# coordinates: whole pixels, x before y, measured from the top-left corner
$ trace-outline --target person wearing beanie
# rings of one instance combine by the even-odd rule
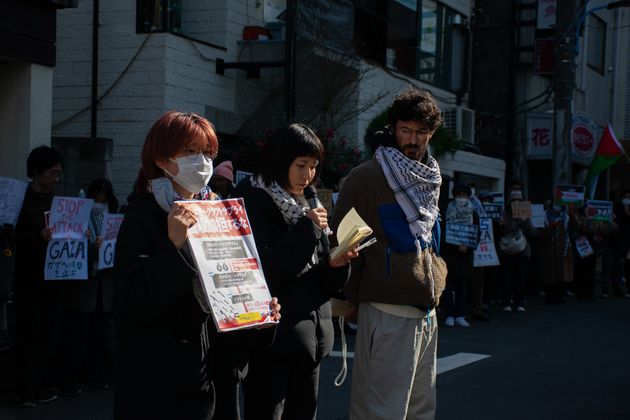
[[[229,198],[234,187],[233,163],[228,160],[220,163],[214,169],[213,175],[210,181],[210,188],[223,199]]]

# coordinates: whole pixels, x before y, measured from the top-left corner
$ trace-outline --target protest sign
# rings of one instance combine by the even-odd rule
[[[588,218],[601,221],[612,221],[613,205],[612,201],[596,200],[588,200],[587,202],[586,215]]]
[[[494,239],[492,221],[490,218],[482,218],[480,221],[479,231],[480,229],[480,241],[474,253],[474,267],[495,266],[500,264],[496,251],[494,243]]]
[[[470,248],[477,248],[478,230],[477,225],[471,224],[450,223],[446,223],[446,231],[445,238],[447,243],[455,245],[463,245]]]
[[[269,307],[271,297],[263,273],[260,260],[242,198],[219,201],[194,201],[178,202],[195,213],[198,221],[189,231],[188,243],[192,251],[199,275],[197,286],[204,301],[206,309],[211,312],[218,331],[222,332],[253,327],[274,322],[271,317]]]
[[[81,239],[85,238],[89,227],[89,221],[93,200],[91,199],[71,197],[53,197],[49,222],[49,227],[53,229],[52,237],[56,239]]]
[[[87,242],[86,233],[88,229],[89,221],[93,200],[84,198],[66,197],[54,197],[49,217],[49,226],[52,230],[52,240],[48,243],[45,266],[45,280],[87,280],[88,276],[87,263]]]
[[[545,212],[543,204],[531,204],[531,222],[533,227],[538,228],[545,228]]]
[[[554,204],[561,205],[573,205],[579,207],[583,205],[585,187],[582,185],[556,185],[554,193]]]
[[[577,251],[580,257],[583,258],[587,257],[593,254],[595,252],[594,251],[591,245],[586,236],[581,236],[577,238],[576,238],[575,242]]]
[[[25,182],[10,178],[0,177],[0,226],[5,224],[16,225],[28,184]]]
[[[531,217],[532,213],[531,202],[527,201],[513,201],[511,204],[512,213],[512,217],[516,219],[527,219]]]
[[[86,238],[81,239],[67,238],[56,239],[54,238],[49,241],[46,254],[45,271],[45,280],[85,280],[88,278],[87,263],[87,250],[88,242]]]
[[[99,236],[104,240],[99,248],[99,253],[97,269],[101,270],[104,269],[114,267],[114,260],[116,240],[120,227],[125,216],[121,214],[105,214],[102,224],[102,228]]]
[[[487,217],[492,219],[493,220],[497,220],[501,219],[502,213],[502,207],[500,204],[492,203],[483,203],[483,206]]]
[[[499,205],[503,211],[504,206],[504,194],[501,192],[490,192],[490,196],[492,197],[492,203],[495,204]]]

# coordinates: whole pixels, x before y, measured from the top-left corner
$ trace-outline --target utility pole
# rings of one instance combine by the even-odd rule
[[[575,85],[575,26],[577,22],[577,16],[578,5],[576,0],[557,0],[555,55],[555,65],[553,77],[554,101],[553,138],[552,160],[553,168],[553,182],[552,189],[559,184],[568,184],[572,183],[571,164],[571,139],[573,94]]]
[[[297,10],[297,0],[287,0],[286,5],[285,22],[286,26],[285,37],[285,77],[284,81],[286,117],[287,123],[292,123],[295,116],[295,55],[296,35],[295,26]]]

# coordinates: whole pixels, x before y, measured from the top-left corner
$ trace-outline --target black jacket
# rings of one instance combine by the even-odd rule
[[[299,354],[303,357],[313,361],[319,361],[332,350],[334,336],[329,298],[337,293],[344,285],[349,275],[349,266],[333,269],[322,259],[308,271],[300,274],[312,257],[315,249],[319,244],[320,232],[311,220],[305,217],[289,229],[281,213],[268,193],[262,189],[252,187],[249,179],[245,179],[238,186],[232,196],[243,197],[246,209],[251,225],[267,283],[273,296],[277,296],[282,308],[281,312],[282,316],[273,345],[268,353],[270,357],[284,358],[289,354]]]
[[[166,213],[159,207],[152,194],[147,193],[139,197],[128,209],[117,239],[115,266],[116,271],[114,304],[116,335],[115,348],[116,380],[114,406],[115,419],[209,419],[213,410],[214,396],[207,380],[210,374],[208,363],[201,363],[200,333],[207,317],[201,310],[194,296],[193,283],[196,272],[168,238]],[[214,326],[207,323],[209,329]]]

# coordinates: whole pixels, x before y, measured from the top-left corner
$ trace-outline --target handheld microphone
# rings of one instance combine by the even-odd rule
[[[309,185],[304,190],[304,196],[307,200],[311,209],[320,208],[324,207],[320,201],[318,197],[317,193],[314,187]],[[330,245],[328,235],[331,233],[330,228],[322,229],[321,241],[324,255],[328,256],[330,253]]]

